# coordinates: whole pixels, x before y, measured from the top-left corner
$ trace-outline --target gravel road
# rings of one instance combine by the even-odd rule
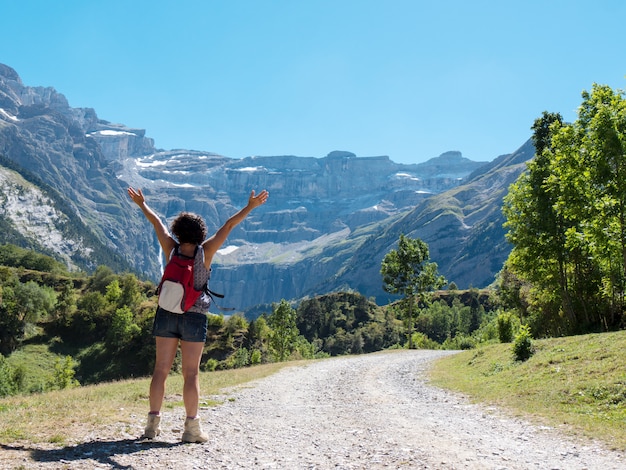
[[[626,454],[610,451],[598,444],[577,442],[548,427],[534,425],[495,409],[472,404],[461,396],[430,386],[424,375],[434,359],[453,352],[443,351],[406,350],[367,355],[336,358],[286,368],[274,375],[228,393],[223,405],[201,410],[204,427],[211,437],[207,444],[181,444],[180,439],[183,417],[182,408],[163,414],[162,422],[163,434],[158,442],[142,443],[134,440],[143,430],[144,416],[134,417],[136,424],[129,429],[127,425],[97,430],[82,443],[62,448],[51,446],[0,446],[0,468],[49,469],[107,468],[122,469],[478,469],[598,469],[626,469]]]

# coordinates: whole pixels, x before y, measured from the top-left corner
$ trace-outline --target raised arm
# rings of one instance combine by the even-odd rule
[[[167,227],[151,208],[147,204],[141,189],[136,190],[130,186],[127,191],[129,196],[139,207],[149,222],[153,225],[156,235],[165,257],[167,260],[171,251],[175,245],[175,241],[172,237]]]
[[[248,202],[246,206],[230,217],[218,231],[204,242],[203,246],[205,253],[205,266],[210,267],[213,256],[226,240],[233,228],[244,220],[252,210],[266,202],[269,196],[268,190],[263,190],[257,196],[252,189]]]

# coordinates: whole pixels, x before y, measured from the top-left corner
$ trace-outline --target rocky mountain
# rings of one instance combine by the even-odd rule
[[[334,282],[340,285],[350,286],[359,291],[369,291],[381,304],[390,299],[384,293],[381,286],[376,290],[380,267],[385,254],[395,247],[400,234],[421,239],[429,245],[430,259],[438,264],[439,272],[445,275],[448,282],[454,281],[459,288],[484,287],[492,283],[512,248],[505,239],[504,220],[501,210],[503,199],[509,187],[526,167],[526,163],[534,154],[533,144],[529,141],[512,154],[503,155],[469,175],[461,185],[439,194],[433,195],[387,226],[381,227],[361,245],[344,265],[351,268],[340,272]]]
[[[139,229],[144,223],[139,215],[128,210],[124,186],[115,176],[112,163],[106,159],[97,141],[89,136],[89,132],[108,129],[108,124],[98,120],[94,110],[70,108],[64,96],[49,88],[24,86],[16,72],[9,67],[0,64],[0,154],[2,165],[20,173],[26,181],[37,186],[50,198],[59,214],[59,218],[51,218],[51,223],[66,243],[48,243],[49,248],[61,258],[73,258],[79,268],[91,270],[100,264],[106,264],[117,270],[136,269],[147,272],[158,272],[158,263],[153,258],[136,256],[138,248],[152,246],[152,238]],[[6,205],[7,195],[3,192],[0,218],[3,226],[16,229],[1,233],[2,241],[9,241],[34,248],[45,247],[50,229],[25,231],[12,223],[14,215]],[[38,202],[22,196],[19,202],[21,213],[33,214]],[[38,219],[29,217],[35,227]],[[20,182],[15,182],[18,188],[24,188]]]
[[[346,151],[332,151],[326,157],[262,156],[235,159],[203,151],[157,149],[143,129],[134,129],[99,119],[94,109],[71,108],[64,97],[51,88],[25,86],[12,68],[0,65],[0,165],[11,169],[0,183],[0,224],[6,228],[3,241],[14,238],[19,244],[54,253],[69,264],[88,270],[105,263],[119,270],[133,270],[156,282],[161,270],[157,240],[138,209],[127,200],[126,186],[142,187],[153,208],[169,221],[183,209],[204,215],[211,231],[219,227],[231,214],[244,205],[251,189],[269,189],[270,201],[250,215],[233,233],[216,260],[211,287],[226,294],[225,303],[238,309],[342,289],[352,289],[384,302],[387,298],[382,289],[379,271],[382,257],[393,247],[400,233],[424,239],[430,246],[432,260],[438,263],[441,272],[460,287],[483,287],[491,282],[510,250],[504,241],[500,208],[503,195],[534,152],[529,142],[513,154],[500,157],[491,163],[470,161],[457,152],[448,152],[421,164],[396,164],[386,156],[360,157]],[[48,207],[37,198],[17,197],[7,188],[15,184],[43,191],[51,201]],[[34,213],[56,214],[43,221]],[[57,230],[54,241],[45,240]],[[26,179],[29,185],[13,182]]]

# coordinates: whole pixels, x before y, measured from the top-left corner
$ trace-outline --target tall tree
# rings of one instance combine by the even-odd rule
[[[532,282],[545,288],[544,292],[551,292],[552,296],[543,296],[544,301],[555,306],[547,310],[558,312],[561,308],[571,318],[572,308],[569,296],[566,270],[567,264],[565,244],[566,226],[563,217],[556,209],[557,200],[561,196],[559,185],[552,183],[554,160],[553,137],[564,126],[561,114],[544,112],[541,118],[536,119],[532,127],[533,133],[532,139],[535,147],[535,157],[527,165],[527,169],[510,188],[504,201],[503,212],[507,220],[504,225],[509,229],[506,237],[513,245],[513,249],[506,265],[514,271],[524,273],[524,277]]]
[[[429,262],[429,252],[428,245],[420,239],[412,239],[401,234],[398,243],[398,248],[390,251],[384,258],[381,267],[381,274],[383,278],[383,288],[386,292],[403,295],[408,304],[406,320],[409,348],[413,347],[412,337],[414,320],[413,315],[413,307],[416,299],[420,302],[425,302],[428,293],[442,287],[446,284],[444,277],[438,274],[436,262]]]
[[[274,306],[273,312],[268,316],[268,324],[272,331],[270,335],[270,345],[276,357],[280,361],[285,360],[291,353],[294,349],[296,339],[299,333],[296,324],[296,312],[284,298],[280,303]]]
[[[584,92],[578,119],[572,124],[563,124],[558,116],[546,114],[535,122],[533,137],[537,152],[528,169],[511,188],[503,209],[507,218],[508,238],[514,246],[506,265],[519,276],[532,283],[538,315],[543,317],[544,334],[585,332],[591,329],[616,327],[621,322],[625,306],[624,295],[626,288],[626,103],[623,92],[594,84],[591,92]],[[553,314],[549,322],[545,321],[547,312]],[[547,326],[561,323],[555,328]]]
[[[608,323],[615,323],[624,308],[624,299],[626,264],[626,102],[623,91],[615,91],[605,85],[594,85],[590,94],[585,91],[577,123],[581,137],[581,148],[579,153],[582,165],[576,169],[589,177],[585,189],[590,201],[585,207],[587,218],[584,227],[590,241],[590,249],[602,275],[602,293],[610,305]]]
[[[299,331],[308,341],[312,341],[318,337],[322,336],[321,331],[324,319],[324,313],[318,298],[314,296],[312,299],[306,300],[301,303],[298,308],[297,313],[296,323]]]

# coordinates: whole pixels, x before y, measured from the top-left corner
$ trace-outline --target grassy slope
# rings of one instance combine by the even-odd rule
[[[13,353],[9,356],[8,361],[11,366],[21,368],[24,372],[24,386],[26,390],[35,392],[36,391],[45,390],[47,384],[53,380],[55,363],[63,357],[56,354],[52,353],[47,345],[39,344],[34,345],[26,345]]]
[[[463,352],[438,361],[431,373],[432,382],[436,385],[465,393],[475,401],[500,406],[514,413],[580,436],[597,438],[618,449],[626,449],[626,331],[621,332],[589,335],[535,341],[536,353],[525,363],[517,363],[512,359],[512,344],[498,344]],[[96,427],[105,426],[124,431],[135,415],[143,415],[147,407],[148,379],[144,378],[34,395],[0,399],[0,444],[18,441],[70,443],[81,439]],[[292,363],[282,363],[232,370],[201,373],[201,388],[206,397],[222,394],[230,387],[267,376]],[[182,389],[182,377],[174,375],[168,381],[169,394],[165,405],[170,408],[183,406],[178,392]],[[204,406],[212,406],[213,402],[204,398]]]
[[[626,450],[626,331],[612,333],[594,334],[534,341],[536,352],[528,361],[521,363],[513,360],[512,344],[498,344],[464,352],[438,361],[431,375],[433,384],[462,392],[475,401],[503,407],[520,416],[528,417],[575,435],[600,439],[613,448]]]

